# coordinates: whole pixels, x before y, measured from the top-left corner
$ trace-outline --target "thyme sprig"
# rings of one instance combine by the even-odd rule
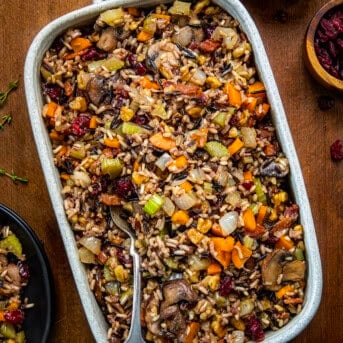
[[[3,92],[0,92],[0,107],[2,107],[5,103],[8,97],[9,93],[17,88],[18,88],[19,82],[17,79],[16,81],[9,82],[7,90]]]
[[[5,125],[7,124],[9,125],[12,121],[12,114],[10,113],[6,114],[4,114],[1,116],[0,127],[0,131],[2,131],[3,130]]]
[[[12,169],[10,173],[5,170],[0,168],[0,175],[6,176],[10,178],[16,185],[17,181],[24,183],[27,183],[29,180],[26,178],[17,176]]]

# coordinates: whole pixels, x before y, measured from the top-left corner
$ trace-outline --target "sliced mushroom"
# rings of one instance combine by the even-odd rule
[[[20,286],[21,282],[21,277],[19,272],[19,268],[16,264],[10,263],[7,267],[7,274],[10,278],[12,282],[15,286]]]
[[[87,90],[89,99],[94,105],[99,106],[104,99],[108,93],[108,87],[106,84],[106,80],[104,77],[100,76],[95,76],[90,79],[87,85]]]
[[[288,252],[282,249],[277,249],[272,252],[263,260],[262,265],[262,278],[263,284],[265,288],[272,291],[276,291],[282,287],[278,282],[282,282],[279,279],[282,272],[283,265],[285,264],[285,258],[290,255]]]
[[[163,291],[164,301],[165,305],[163,306],[167,306],[179,303],[181,301],[194,302],[197,300],[197,296],[195,292],[191,290],[191,289],[188,283],[183,279],[177,279],[175,280],[169,281],[164,284]]]
[[[305,261],[303,261],[295,260],[288,263],[284,266],[282,272],[283,274],[282,281],[300,281],[304,279],[305,275],[306,265]]]
[[[261,166],[260,171],[262,176],[269,176],[273,177],[282,178],[288,175],[289,171],[289,163],[287,158],[281,157],[277,157],[279,158],[266,160]]]
[[[115,48],[117,44],[116,32],[114,28],[106,28],[106,29],[102,31],[101,35],[98,42],[97,41],[97,46],[98,48],[107,52],[113,51]]]
[[[176,338],[178,343],[179,342],[183,342],[184,333],[186,328],[186,323],[185,319],[177,305],[173,305],[166,308],[164,312],[161,312],[161,318],[165,325],[167,329],[166,335],[167,337]]]
[[[158,298],[154,297],[148,302],[145,313],[145,321],[147,325],[148,330],[153,334],[159,336],[163,335],[162,334],[160,326],[161,319],[157,316],[157,314],[159,306],[159,302]]]

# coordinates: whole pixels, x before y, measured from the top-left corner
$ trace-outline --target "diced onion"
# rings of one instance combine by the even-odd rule
[[[257,145],[256,138],[256,132],[254,128],[247,127],[243,127],[241,128],[242,138],[245,147],[255,149]]]
[[[209,264],[210,263],[208,258],[200,258],[200,257],[195,255],[191,255],[188,259],[189,267],[190,265],[190,270],[195,271],[197,271],[206,270]]]
[[[243,331],[235,330],[232,333],[233,343],[244,343],[245,339],[245,335]]]
[[[194,206],[197,202],[197,199],[194,194],[189,193],[185,193],[180,196],[173,196],[172,200],[174,201],[178,208],[179,208],[182,210],[187,210]]]
[[[194,83],[195,84],[202,86],[205,84],[206,80],[206,75],[204,71],[200,69],[196,69],[191,78],[190,81]]]
[[[84,188],[86,188],[91,184],[91,180],[87,172],[81,171],[74,171],[72,176],[71,177],[75,184],[75,185],[80,186]]]
[[[155,163],[156,166],[162,171],[164,171],[165,170],[167,165],[172,159],[172,158],[168,153],[164,153],[159,157]]]
[[[231,205],[231,206],[235,207],[239,204],[241,200],[240,193],[236,191],[230,193],[226,196],[225,201]]]
[[[94,254],[97,255],[100,253],[101,249],[101,240],[95,237],[90,236],[88,237],[82,237],[79,241],[79,243],[89,250]]]
[[[212,39],[219,41],[225,37],[232,37],[238,34],[236,32],[234,29],[226,27],[223,27],[217,26],[215,30],[213,32],[211,36]]]
[[[243,317],[251,313],[254,309],[254,302],[252,299],[248,298],[244,299],[240,302],[240,314],[239,312],[240,317]]]
[[[203,181],[205,178],[206,177],[204,172],[201,169],[197,168],[198,169],[193,169],[189,172],[189,176],[196,182],[197,181]]]
[[[239,217],[238,213],[234,211],[227,212],[224,216],[219,219],[219,223],[222,230],[222,233],[225,235],[223,236],[227,236],[229,235],[236,230],[238,221],[238,217]]]
[[[94,264],[96,263],[95,256],[91,251],[84,247],[82,247],[78,249],[78,254],[81,262],[83,263],[90,264]]]
[[[166,197],[164,198],[164,202],[162,206],[163,209],[168,216],[172,216],[175,210],[175,206],[173,202],[172,202],[170,198]]]

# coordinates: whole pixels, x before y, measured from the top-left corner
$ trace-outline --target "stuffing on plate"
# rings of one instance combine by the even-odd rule
[[[149,342],[245,342],[249,340],[263,341],[266,331],[280,329],[302,310],[306,281],[306,265],[303,228],[299,223],[299,207],[293,202],[288,181],[289,163],[280,146],[270,114],[270,107],[264,83],[259,78],[254,61],[252,46],[234,18],[208,0],[193,3],[180,1],[148,8],[115,8],[104,12],[89,26],[70,28],[58,37],[44,55],[41,66],[41,86],[45,101],[42,112],[52,144],[55,165],[60,174],[65,210],[77,242],[80,260],[85,263],[90,287],[109,324],[108,342],[124,342],[130,328],[132,297],[132,260],[128,252],[129,240],[114,224],[110,216],[110,206],[118,206],[137,235],[136,248],[141,257],[142,290],[141,321],[145,339]]]

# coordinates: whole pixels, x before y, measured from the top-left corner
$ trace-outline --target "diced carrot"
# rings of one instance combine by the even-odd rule
[[[164,137],[162,133],[156,133],[149,138],[150,143],[154,146],[162,150],[167,151],[168,151],[176,147],[176,143],[174,139],[169,137]]]
[[[121,205],[121,200],[119,196],[115,194],[111,195],[113,194],[102,193],[100,196],[100,202],[106,205],[111,206],[116,206]]]
[[[225,270],[230,265],[231,259],[231,254],[230,252],[220,251],[216,253],[217,254],[215,258],[224,268]]]
[[[97,126],[97,116],[93,115],[95,116],[92,116],[90,121],[89,128],[91,129],[95,129]]]
[[[218,237],[210,237],[210,240],[213,244],[215,251],[220,252],[218,251],[230,252],[233,250],[234,244],[235,242],[233,237],[231,236],[227,236],[226,238]]]
[[[253,181],[253,176],[251,171],[247,171],[243,173],[244,180],[249,181]]]
[[[151,39],[154,35],[153,33],[142,30],[142,32],[141,30],[137,36],[137,40],[141,42],[145,42]]]
[[[135,160],[133,166],[133,171],[138,171],[139,169],[139,161],[137,160]]]
[[[262,225],[258,224],[256,224],[256,229],[254,231],[250,231],[246,233],[251,237],[255,237],[254,238],[258,237],[262,235],[266,232],[266,228]]]
[[[254,112],[256,108],[257,102],[257,98],[253,97],[250,97],[245,101],[244,106],[249,112]]]
[[[211,263],[207,268],[207,274],[209,275],[213,275],[221,273],[222,269],[220,265],[219,264],[214,262],[215,263]]]
[[[6,321],[4,316],[5,312],[6,311],[0,311],[0,322]]]
[[[241,244],[240,241],[237,241],[232,252],[232,261],[235,267],[239,269],[243,268],[245,263],[250,257],[252,255],[252,251],[248,248]]]
[[[245,229],[249,231],[255,231],[256,227],[256,222],[255,217],[253,211],[249,208],[247,208],[243,213],[243,217],[244,225]]]
[[[181,188],[184,189],[184,190],[186,193],[192,190],[193,186],[190,182],[186,181],[181,184],[180,185]]]
[[[54,117],[56,110],[58,106],[58,104],[52,101],[44,105],[43,111],[43,115],[45,115],[47,117]]]
[[[263,149],[264,152],[266,156],[273,156],[275,155],[277,151],[276,152],[276,148],[274,144],[266,144]]]
[[[286,298],[288,299],[284,299],[284,303],[287,304],[299,304],[303,303],[303,299],[301,298]]]
[[[73,94],[73,88],[71,83],[67,81],[64,84],[64,94],[69,97],[69,96]]]
[[[192,343],[195,338],[196,337],[198,333],[200,328],[200,324],[197,322],[190,322],[186,330],[186,336],[183,342],[186,343]]]
[[[17,310],[19,307],[19,303],[16,301],[11,301],[9,305],[7,306],[7,310],[11,311],[13,310]]]
[[[140,80],[140,84],[143,88],[148,89],[152,89],[159,90],[160,88],[159,84],[150,80],[149,78],[145,76]]]
[[[210,53],[215,51],[221,44],[222,43],[213,39],[210,38],[205,40],[199,43],[199,49],[207,53]]]
[[[61,173],[60,176],[60,178],[66,181],[70,179],[70,175],[66,173]]]
[[[178,157],[173,161],[169,164],[168,168],[170,167],[174,168],[181,169],[185,168],[187,166],[188,162],[187,158],[183,155],[182,155]]]
[[[201,128],[192,134],[191,138],[195,141],[198,147],[203,148],[207,142],[208,128]]]
[[[251,97],[258,97],[264,94],[266,90],[264,85],[261,81],[257,81],[251,85],[249,85],[248,90],[248,96]]]
[[[136,17],[140,15],[140,14],[139,10],[135,7],[131,7],[127,8],[129,14]]]
[[[228,149],[229,153],[232,155],[239,151],[244,145],[243,141],[242,141],[238,138],[237,137],[233,143],[232,142]]]
[[[232,84],[228,82],[228,83],[225,84],[224,91],[228,96],[229,102],[229,104],[236,107],[240,107],[242,103],[242,101],[240,91],[235,88]]]
[[[104,145],[108,146],[106,147],[116,148],[120,148],[120,144],[118,139],[116,138],[105,138],[104,141]]]
[[[68,54],[65,56],[64,57],[65,60],[70,60],[75,58],[75,57],[84,55],[86,52],[86,50],[82,50],[80,51]]]
[[[275,247],[279,249],[284,249],[289,250],[293,248],[294,247],[294,243],[290,238],[289,236],[283,235],[285,236],[281,236],[277,242],[276,241]]]
[[[189,220],[189,216],[187,212],[183,210],[178,210],[172,215],[171,219],[172,223],[176,224],[185,225]]]
[[[259,224],[262,224],[265,218],[267,213],[268,207],[264,205],[261,205],[259,208],[256,222]]]
[[[257,110],[256,113],[256,118],[259,120],[263,119],[268,113],[270,108],[270,105],[267,103],[263,103],[261,107],[261,109]]]
[[[59,151],[58,150],[58,155],[62,156],[65,155],[68,149],[67,146],[63,145]]]
[[[93,44],[86,38],[81,37],[77,37],[73,39],[72,39],[70,43],[71,46],[74,51],[74,52],[78,52],[86,49],[88,48]]]
[[[52,130],[49,134],[49,136],[51,140],[62,141],[64,140],[64,136],[59,134],[54,130]]]
[[[287,293],[292,292],[294,291],[294,287],[292,285],[288,284],[286,285],[276,292],[276,296],[278,299],[282,299],[286,294]]]

